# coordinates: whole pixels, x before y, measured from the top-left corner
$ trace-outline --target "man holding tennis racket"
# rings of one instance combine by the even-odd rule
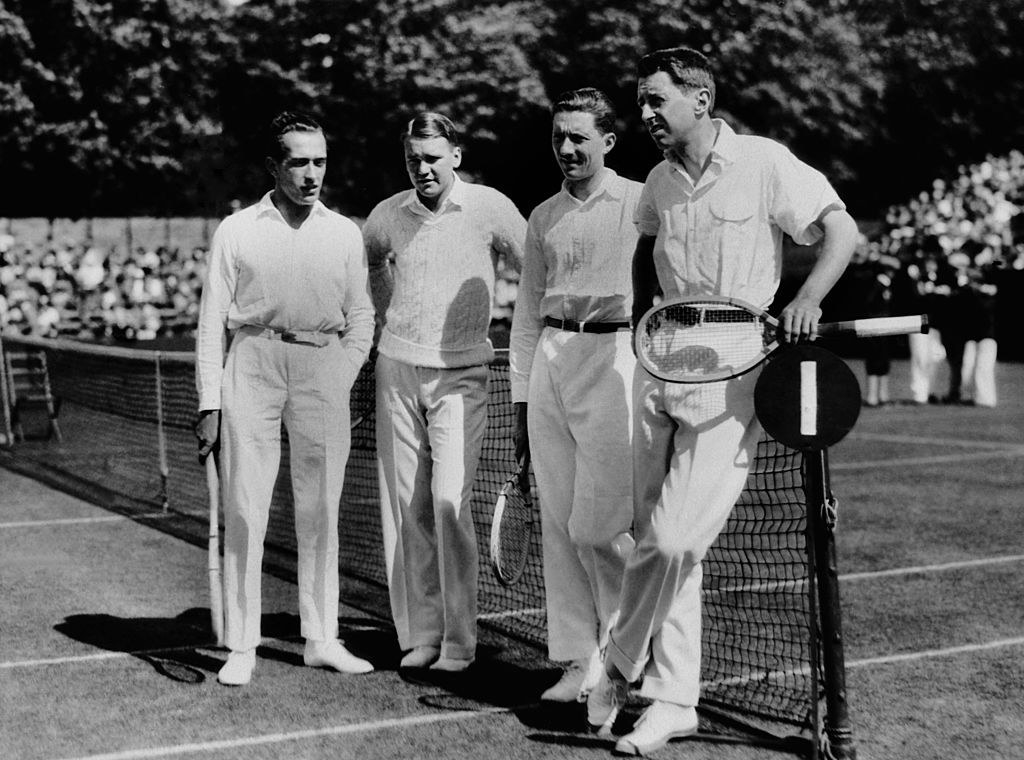
[[[237,686],[250,682],[260,637],[263,545],[274,486],[279,469],[281,422],[288,428],[297,543],[299,602],[305,664],[350,673],[368,673],[372,664],[351,654],[337,638],[339,601],[338,556],[338,511],[350,445],[349,392],[372,343],[373,319],[361,234],[356,224],[325,207],[319,200],[326,168],[327,148],[322,128],[307,115],[285,112],[271,122],[266,165],[276,184],[259,202],[226,218],[215,233],[201,299],[197,343],[197,383],[200,417],[196,430],[201,461],[211,454],[220,439],[225,524],[224,600],[226,644],[231,653],[217,677],[222,684]]]
[[[700,295],[734,297],[764,308],[770,305],[780,281],[782,233],[805,245],[823,238],[820,256],[793,301],[782,310],[780,321],[785,340],[798,341],[815,338],[823,299],[845,269],[856,244],[856,225],[825,177],[793,156],[787,148],[767,138],[737,135],[723,120],[711,118],[716,89],[710,63],[702,54],[684,47],[647,54],[639,63],[638,103],[643,121],[665,158],[648,175],[635,217],[640,234],[634,259],[634,324],[638,324],[659,290],[665,298]],[[604,675],[588,699],[588,720],[593,728],[608,733],[632,683],[643,677],[641,695],[653,701],[631,732],[616,743],[618,753],[647,755],[673,738],[696,733],[700,677],[702,558],[725,524],[746,480],[760,433],[752,402],[757,370],[735,378],[704,384],[676,384],[659,380],[638,366],[634,383],[634,476],[636,548],[626,564],[620,602],[620,615],[610,635]]]
[[[519,268],[527,223],[508,198],[490,187],[462,181],[456,173],[463,157],[456,128],[447,116],[427,111],[412,118],[402,136],[406,168],[413,187],[384,200],[373,209],[363,229],[377,314],[385,315],[376,364],[376,430],[385,554],[392,610],[405,667],[462,672],[474,661],[476,646],[478,551],[471,509],[472,491],[486,425],[488,378],[493,349],[488,336],[495,277],[495,257],[504,257]]]
[[[605,157],[616,143],[614,106],[603,92],[587,87],[562,94],[552,109],[552,147],[565,179],[561,191],[539,205],[530,216],[522,277],[519,283],[510,342],[511,393],[517,414],[515,434],[518,453],[529,446],[540,498],[549,658],[567,665],[560,680],[542,694],[543,701],[572,702],[584,699],[600,678],[603,667],[600,650],[616,614],[625,556],[616,546],[632,538],[631,391],[634,365],[629,328],[632,299],[630,266],[638,235],[633,220],[642,184],[622,178],[605,166]]]

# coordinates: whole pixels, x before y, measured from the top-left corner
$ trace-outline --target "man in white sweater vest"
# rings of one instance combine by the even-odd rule
[[[488,335],[497,255],[520,265],[526,222],[509,199],[490,187],[463,182],[455,173],[462,159],[455,125],[444,115],[427,112],[413,118],[402,137],[406,166],[413,188],[386,199],[373,209],[363,229],[375,307],[384,318],[376,366],[377,443],[385,553],[392,611],[401,648],[407,651],[400,665],[454,672],[465,670],[475,659],[478,555],[470,504],[486,424],[488,365],[494,354]]]

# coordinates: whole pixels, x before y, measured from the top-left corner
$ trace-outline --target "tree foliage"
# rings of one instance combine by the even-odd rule
[[[644,51],[684,44],[707,52],[716,63],[717,111],[739,130],[774,136],[830,176],[858,214],[872,214],[961,164],[1022,144],[1024,0],[945,2],[941,0],[577,0],[254,0],[236,8],[215,0],[0,0],[0,157],[7,181],[0,192],[2,214],[223,213],[230,199],[252,200],[266,189],[262,127],[282,108],[306,109],[324,120],[331,152],[327,200],[352,214],[364,214],[378,199],[407,185],[397,136],[411,115],[422,108],[446,112],[464,129],[467,173],[507,191],[525,211],[557,187],[560,175],[550,155],[548,107],[560,92],[585,85],[606,90],[619,110],[620,141],[610,161],[621,173],[641,180],[659,157],[636,114],[635,62]]]

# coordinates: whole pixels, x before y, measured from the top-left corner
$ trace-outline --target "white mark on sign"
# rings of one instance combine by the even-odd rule
[[[800,435],[811,436],[817,435],[817,417],[818,409],[817,378],[816,371],[817,363],[813,361],[801,361],[800,366]]]

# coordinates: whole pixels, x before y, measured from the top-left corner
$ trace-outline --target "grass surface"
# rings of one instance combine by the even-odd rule
[[[0,757],[15,759],[101,757],[306,758],[588,758],[609,756],[610,744],[580,732],[582,708],[542,709],[534,697],[558,675],[541,656],[508,643],[485,646],[474,675],[460,680],[413,679],[396,671],[398,649],[389,622],[355,607],[343,608],[341,624],[348,645],[378,666],[370,676],[347,677],[302,667],[294,585],[274,576],[264,576],[264,645],[252,685],[241,690],[220,687],[214,677],[225,654],[209,645],[204,550],[163,531],[173,519],[132,520],[0,469]],[[1024,495],[1024,365],[999,365],[1000,407],[894,406],[863,410],[855,431],[830,452],[833,489],[839,499],[838,543],[850,703],[858,757],[862,760],[981,760],[1024,757]],[[654,757],[732,760],[793,757],[785,753],[719,742],[689,741],[672,743]],[[892,380],[896,397],[904,394],[906,364],[898,363]]]

